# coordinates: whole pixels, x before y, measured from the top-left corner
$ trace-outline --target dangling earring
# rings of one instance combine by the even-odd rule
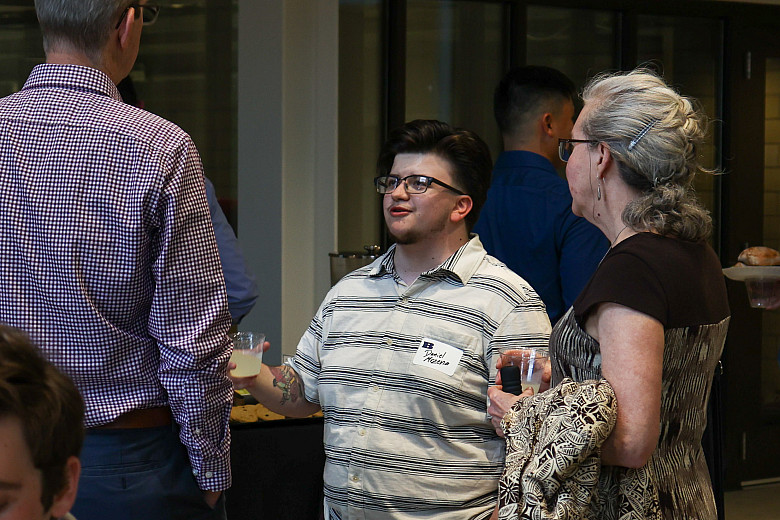
[[[597,186],[597,200],[599,200],[600,201],[602,197],[601,191],[601,187],[600,180]]]

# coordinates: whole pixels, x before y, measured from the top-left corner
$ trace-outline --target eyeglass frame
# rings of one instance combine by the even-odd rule
[[[431,184],[437,184],[452,191],[461,196],[467,196],[469,195],[460,190],[431,176],[418,174],[413,174],[402,178],[395,175],[382,175],[374,178],[374,183],[378,193],[383,195],[394,191],[402,184],[404,185],[404,189],[410,194],[421,194],[427,191]],[[427,179],[424,191],[411,191],[406,180],[415,177],[417,177],[421,179]],[[379,180],[384,178],[391,178],[396,179],[396,183],[394,187],[386,191],[380,191]]]
[[[561,161],[567,163],[573,152],[575,144],[583,143],[596,144],[600,142],[599,140],[587,139],[563,139],[559,138],[558,149],[558,155]],[[564,147],[568,144],[572,144],[572,151],[568,155],[568,157],[564,158]]]
[[[142,17],[142,24],[146,26],[151,25],[155,23],[159,14],[160,6],[155,4],[140,4],[138,1],[127,6],[123,11],[115,27],[115,30],[119,28],[126,16],[130,8],[134,8],[135,12],[135,20],[140,16]],[[153,13],[153,15],[150,21],[143,21],[142,9],[144,9],[147,8]]]

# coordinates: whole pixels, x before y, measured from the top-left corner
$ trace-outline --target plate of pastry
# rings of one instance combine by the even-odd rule
[[[748,248],[742,251],[738,257],[738,261],[734,266],[723,269],[723,273],[727,278],[738,281],[759,280],[773,280],[780,279],[780,252],[774,249],[763,246],[757,246]]]
[[[780,309],[780,252],[764,246],[759,246],[746,249],[739,254],[737,265],[722,270],[727,278],[745,283],[751,307],[765,309]]]

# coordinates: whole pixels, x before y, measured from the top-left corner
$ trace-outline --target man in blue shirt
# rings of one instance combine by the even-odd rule
[[[499,259],[529,282],[545,303],[550,320],[554,324],[570,307],[608,249],[609,243],[598,229],[571,211],[572,200],[567,183],[555,172],[562,164],[558,156],[558,138],[570,139],[574,118],[575,85],[563,73],[549,67],[526,66],[513,69],[499,83],[494,96],[494,114],[502,135],[504,150],[495,163],[491,187],[479,220],[474,229],[488,252]]]
[[[209,179],[204,177],[208,203],[226,286],[229,310],[234,325],[238,324],[241,320],[253,307],[258,299],[259,293],[255,278],[247,265],[237,238],[218,202],[213,183]]]

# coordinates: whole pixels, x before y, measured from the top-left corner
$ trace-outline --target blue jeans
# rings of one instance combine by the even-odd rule
[[[193,476],[186,450],[179,440],[176,425],[153,428],[88,430],[81,456],[82,469],[76,502],[72,510],[73,515],[80,520],[197,520],[226,520],[224,493],[213,510],[209,507]]]

